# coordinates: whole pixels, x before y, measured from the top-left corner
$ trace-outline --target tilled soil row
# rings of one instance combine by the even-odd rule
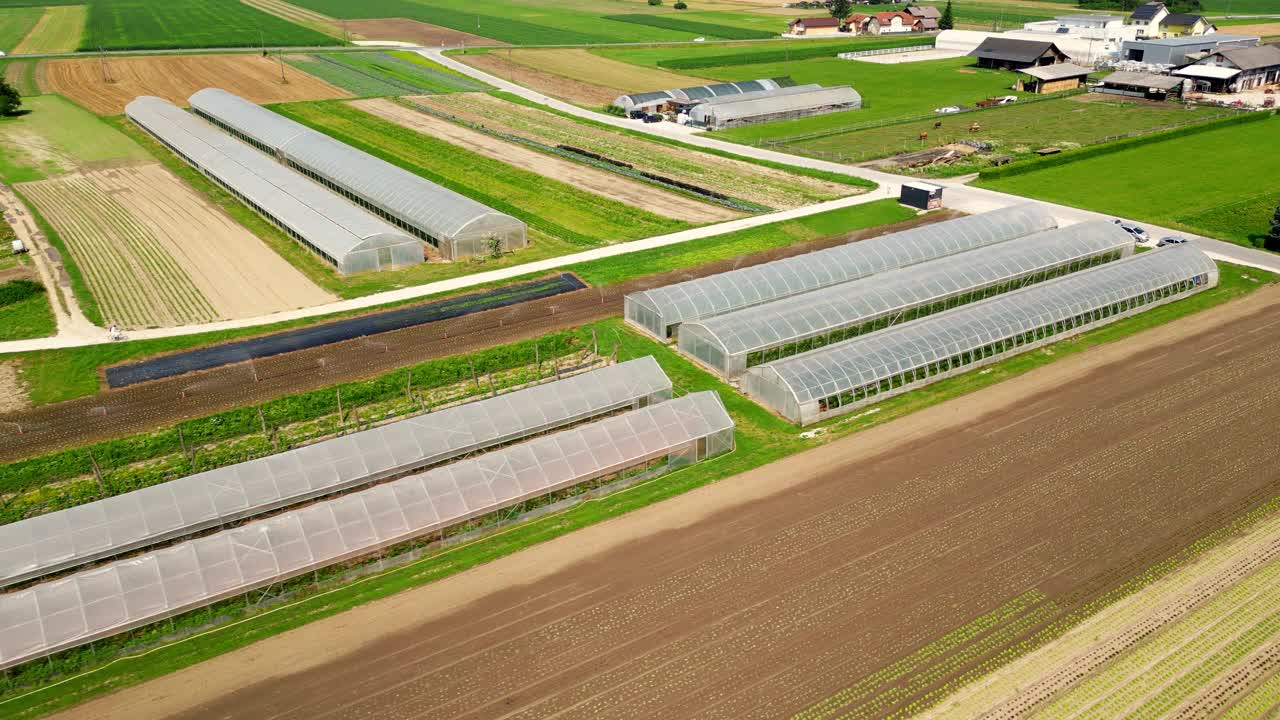
[[[513,306],[258,360],[102,392],[95,395],[4,415],[0,438],[0,460],[11,460],[157,428],[233,408],[253,405],[287,395],[370,377],[429,359],[454,355],[544,335],[621,313],[624,294],[775,260],[955,217],[948,213],[934,213],[909,221],[711,263],[694,268],[653,275],[610,286],[580,290]]]

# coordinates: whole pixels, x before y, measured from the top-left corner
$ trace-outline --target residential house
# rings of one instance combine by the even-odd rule
[[[1256,90],[1271,86],[1280,85],[1280,45],[1261,45],[1254,47],[1221,47],[1195,63],[1174,71],[1174,75],[1191,79],[1198,90],[1218,93]]]
[[[906,8],[907,12],[915,17],[925,20],[931,19],[935,21],[941,19],[941,14],[936,7],[930,6],[910,6]]]
[[[1161,23],[1171,14],[1163,2],[1150,2],[1136,8],[1126,21],[1126,25],[1136,28],[1136,38],[1156,38],[1161,37],[1160,33]]]
[[[1039,67],[1068,62],[1070,58],[1051,41],[1022,40],[999,37],[988,37],[974,50],[967,55],[977,58],[979,68],[1019,70],[1030,67]]]
[[[1167,15],[1161,22],[1159,30],[1160,37],[1195,36],[1217,31],[1215,27],[1204,16],[1189,14],[1176,13]]]
[[[898,34],[924,31],[924,19],[915,16],[906,12],[881,12],[870,15],[855,14],[846,21],[849,32],[860,35],[867,34],[877,35],[888,34]]]
[[[840,32],[842,21],[837,18],[827,16],[823,17],[796,18],[789,23],[789,35],[804,37],[815,36],[828,36],[835,35]]]

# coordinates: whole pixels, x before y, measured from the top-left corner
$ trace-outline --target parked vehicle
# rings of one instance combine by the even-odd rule
[[[961,111],[961,107],[953,105],[951,106],[947,106],[935,109],[935,113],[946,114],[957,113]]]
[[[661,122],[665,119],[663,115],[659,114],[650,114],[644,117],[644,123],[656,123]]]
[[[1135,225],[1125,223],[1121,220],[1114,218],[1112,222],[1128,233],[1138,242],[1143,243],[1149,241],[1149,234],[1142,228]]]
[[[648,115],[647,111],[642,110],[633,110],[629,112],[628,117],[631,119],[645,119]]]
[[[1164,247],[1170,245],[1188,244],[1188,240],[1184,238],[1176,236],[1167,236],[1162,238],[1157,242],[1156,247]]]

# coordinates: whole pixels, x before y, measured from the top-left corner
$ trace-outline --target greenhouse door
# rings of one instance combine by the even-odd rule
[[[378,265],[378,269],[380,270],[392,268],[392,248],[387,247],[377,249]]]

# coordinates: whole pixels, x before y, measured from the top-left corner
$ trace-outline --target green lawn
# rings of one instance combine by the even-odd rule
[[[1056,360],[1239,297],[1276,278],[1250,269],[1223,265],[1221,286],[1087,333],[891,399],[878,405],[879,412],[829,421],[823,434],[805,440],[790,426],[670,350],[629,330],[619,319],[606,320],[587,327],[619,343],[619,360],[653,355],[678,387],[687,391],[717,390],[737,426],[735,451],[620,492],[521,524],[481,539],[431,553],[403,567],[387,570],[356,582],[334,581],[332,571],[323,574],[329,581],[316,591],[309,579],[289,584],[300,597],[265,613],[263,608],[246,608],[241,598],[133,633],[130,637],[98,643],[102,658],[123,644],[159,643],[147,652],[105,665],[90,651],[65,653],[54,661],[33,663],[2,681],[5,717],[20,719],[37,717],[102,694],[151,679],[381,597],[435,581],[555,537],[763,465],[801,451],[998,383]],[[161,639],[173,629],[194,629],[217,618],[245,618],[234,625],[224,622],[221,627],[166,644]],[[1160,565],[1158,571],[1140,575],[1126,586],[1130,593],[1171,568]],[[49,681],[56,675],[71,675],[92,669],[55,685]],[[1017,653],[1001,658],[994,667],[1012,659]]]
[[[97,116],[56,95],[24,98],[23,104],[28,113],[17,117],[0,118],[0,157],[0,179],[10,184],[56,176],[78,164],[117,161],[145,160],[149,156],[140,146]]]
[[[979,180],[981,186],[1073,206],[1130,217],[1251,246],[1259,244],[1269,228],[1269,221],[1280,196],[1280,151],[1280,119],[1274,116],[1262,121],[1229,126],[1200,133],[1126,147],[1113,153],[1057,164],[1015,175]],[[1165,171],[1151,172],[1155,166],[1163,166]]]
[[[96,50],[99,46],[110,49],[199,48],[237,47],[255,46],[263,43],[269,46],[322,46],[343,44],[340,40],[300,26],[233,0],[90,0],[90,9],[81,50]]]
[[[13,49],[32,29],[43,13],[43,7],[16,7],[12,8],[0,8],[0,51],[11,53]]]
[[[0,341],[45,337],[52,335],[56,332],[56,324],[47,295],[42,285],[35,281],[13,281],[0,284]]]
[[[1156,104],[1119,99],[1100,99],[1096,96],[1082,95],[1066,98],[1022,103],[956,116],[917,121],[824,136],[787,145],[789,151],[845,162],[859,162],[928,147],[936,147],[964,139],[983,141],[995,146],[992,154],[1026,157],[1039,148],[1056,147],[1066,149],[1094,143],[1116,135],[1146,132],[1177,124],[1228,116],[1229,110],[1201,107],[1189,111],[1176,104]],[[991,154],[983,154],[969,164],[972,170],[985,165]],[[975,134],[969,131],[970,123],[978,123],[982,129]],[[920,133],[928,133],[927,141],[919,140]]]

